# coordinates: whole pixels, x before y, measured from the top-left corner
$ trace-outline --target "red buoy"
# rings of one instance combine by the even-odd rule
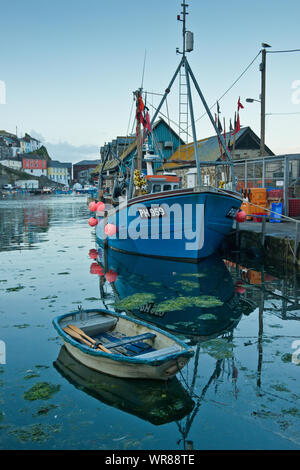
[[[101,201],[100,200],[97,204],[96,202],[96,210],[100,212],[103,212],[105,208],[105,204]]]
[[[98,220],[94,217],[92,217],[88,220],[88,224],[92,227],[96,226],[98,224]]]
[[[95,262],[91,264],[90,268],[90,272],[91,274],[95,274],[101,276],[105,275],[104,274],[102,270],[102,267],[97,263]]]
[[[243,287],[243,281],[237,281],[235,284],[235,293],[242,294],[244,294],[246,291],[245,287]]]
[[[241,210],[236,214],[235,218],[236,222],[241,223],[245,222],[247,215],[243,210]]]
[[[88,205],[90,211],[94,212],[95,211],[97,210],[97,205],[96,201],[92,201],[91,203],[90,201],[89,207]]]
[[[90,249],[89,253],[89,257],[92,259],[97,259],[98,255],[98,253],[96,249]]]
[[[116,272],[115,273],[112,269],[108,271],[105,275],[106,280],[110,283],[115,282],[118,276]]]
[[[112,236],[116,234],[117,230],[117,229],[116,225],[112,224],[106,224],[104,230],[105,234],[109,236]]]

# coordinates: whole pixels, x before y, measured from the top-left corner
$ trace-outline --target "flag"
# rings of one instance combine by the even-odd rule
[[[144,125],[145,129],[149,130],[150,133],[151,131],[150,119],[148,111],[146,111],[144,122]]]
[[[223,119],[224,131],[223,135],[225,143],[226,143],[226,138],[225,123],[225,116]]]
[[[230,124],[229,129],[231,133],[233,130],[231,118],[230,119]]]
[[[235,129],[233,133],[231,134],[233,135],[237,134],[240,130],[240,124],[239,113],[237,113],[237,118],[235,126]]]
[[[240,108],[241,109],[244,109],[244,106],[242,105],[240,101],[240,97],[239,96],[238,103],[238,112]]]
[[[220,114],[220,109],[218,101],[217,102],[217,113]]]
[[[218,116],[218,124],[217,122],[219,132],[222,132],[223,129],[219,118]]]

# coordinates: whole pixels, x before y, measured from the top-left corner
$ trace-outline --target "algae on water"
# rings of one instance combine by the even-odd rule
[[[178,298],[169,299],[158,304],[157,305],[157,310],[161,312],[182,310],[189,307],[209,308],[221,306],[224,304],[220,300],[215,297],[211,296],[207,296],[202,296],[196,297],[188,296],[184,297],[182,296],[176,297]]]
[[[121,309],[129,310],[137,308],[142,306],[145,304],[150,302],[154,302],[155,296],[154,294],[150,293],[136,293],[132,295],[127,297],[120,301],[114,304],[116,308]]]
[[[35,385],[28,390],[24,392],[24,399],[31,401],[38,400],[46,400],[50,398],[57,392],[60,390],[60,385],[54,385],[48,382],[37,382]]]

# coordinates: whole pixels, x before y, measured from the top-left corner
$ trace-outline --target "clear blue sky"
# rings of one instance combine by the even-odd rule
[[[83,158],[96,158],[98,149],[103,143],[127,132],[132,101],[132,91],[140,86],[145,52],[146,58],[144,89],[159,93],[165,89],[180,59],[175,53],[176,47],[181,47],[181,24],[175,19],[181,10],[181,0],[153,0],[146,2],[135,0],[26,0],[0,1],[0,79],[6,83],[6,104],[0,104],[0,128],[14,132],[18,125],[18,133],[31,132],[42,136],[53,158],[76,162]],[[209,105],[216,101],[247,66],[260,50],[261,42],[268,42],[276,50],[300,48],[299,20],[300,16],[300,0],[279,0],[225,1],[190,0],[187,27],[195,33],[195,50],[187,56]],[[300,53],[288,54],[267,54],[267,113],[300,113],[300,104],[292,102],[293,93],[292,84],[300,78]],[[250,125],[256,133],[260,134],[260,108],[258,103],[246,104],[245,97],[259,98],[260,88],[259,57],[245,75],[220,102],[221,111],[227,122],[233,118],[238,96],[245,105],[240,116],[242,125]],[[266,117],[266,144],[276,153],[300,152],[299,132],[300,114],[280,116],[276,115]],[[197,122],[198,139],[214,133],[206,117]],[[178,122],[177,84],[169,100],[171,118]],[[195,116],[199,117],[204,112],[195,100]]]

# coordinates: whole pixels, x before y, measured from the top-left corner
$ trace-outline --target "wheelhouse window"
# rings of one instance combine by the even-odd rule
[[[153,186],[153,191],[151,192],[156,193],[161,191],[161,186],[160,184],[156,184],[154,185]]]
[[[170,184],[166,184],[163,186],[163,190],[166,191],[171,190],[172,189]]]

